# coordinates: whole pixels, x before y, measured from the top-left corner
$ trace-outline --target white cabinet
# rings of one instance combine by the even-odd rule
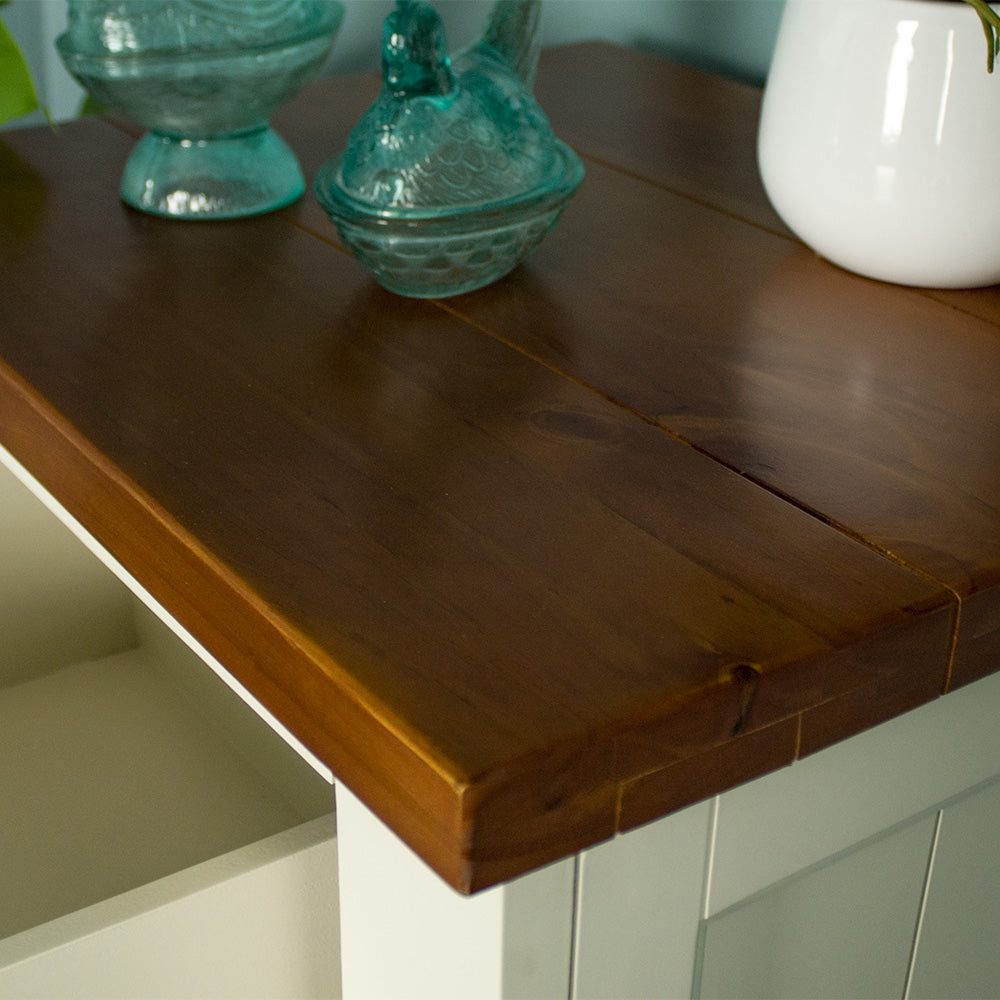
[[[910,993],[912,998],[980,998],[1000,996],[1000,823],[1000,783],[994,783],[944,807]]]
[[[999,997],[1000,993],[1000,730],[1000,675],[995,675],[793,765],[584,853],[581,859],[576,906],[577,940],[575,1000],[690,997]]]
[[[576,859],[570,858],[543,870],[467,898],[456,893],[411,852],[358,800],[341,786],[337,786],[344,997],[354,1000],[475,1000],[506,997],[522,1000],[554,1000],[570,993]]]
[[[472,899],[456,897],[355,800],[338,790],[345,1000],[519,1000],[536,996],[580,1000],[666,1000],[681,997],[1000,997],[1000,725],[1000,673],[785,768]]]
[[[690,993],[705,878],[704,861],[709,843],[713,810],[704,802],[661,822],[653,823],[586,852],[580,859],[575,974],[576,988],[574,1000],[598,1000],[615,997],[683,997]]]
[[[706,998],[798,997],[803,998],[862,997],[873,999],[904,996],[908,968],[934,835],[935,817],[925,816],[850,850],[813,868],[783,881],[707,920],[703,928],[703,950],[694,994]]]
[[[1000,996],[1000,673],[786,768],[469,900],[454,893],[342,787],[334,815],[332,777],[159,608],[6,454],[1,451],[0,508],[0,998],[344,997],[348,1000],[555,1000],[630,1000],[698,996]]]
[[[0,468],[0,970],[0,997],[332,997],[340,993],[334,804],[331,785],[120,580],[33,496],[9,471]]]

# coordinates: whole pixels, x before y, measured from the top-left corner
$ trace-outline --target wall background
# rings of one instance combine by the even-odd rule
[[[784,0],[546,0],[543,44],[552,45],[601,38],[750,81],[762,82],[767,71]],[[4,12],[5,23],[20,43],[31,66],[42,98],[57,120],[74,117],[82,93],[64,71],[51,42],[65,25],[66,0],[15,0]],[[326,68],[327,74],[377,70],[382,21],[391,7],[391,0],[346,0],[346,17]],[[453,49],[475,38],[491,5],[490,0],[436,0],[435,5],[445,22]],[[20,119],[15,125],[35,124],[44,119],[38,114]]]

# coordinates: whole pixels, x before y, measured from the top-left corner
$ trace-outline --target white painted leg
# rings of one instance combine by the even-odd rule
[[[344,787],[337,785],[337,801],[343,1000],[493,1000],[567,997],[569,988],[575,862],[571,859],[514,882],[467,898],[451,889]]]
[[[581,856],[579,873],[575,1000],[634,1000],[640,998],[674,998],[690,996],[696,958],[696,949],[711,835],[711,803],[704,802],[590,849]]]

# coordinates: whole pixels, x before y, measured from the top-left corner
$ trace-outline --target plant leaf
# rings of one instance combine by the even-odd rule
[[[1000,52],[1000,15],[990,7],[986,0],[966,0],[964,1],[974,8],[979,15],[988,44],[988,53],[987,68],[990,73],[994,72],[995,61]]]
[[[0,123],[25,115],[40,106],[29,69],[22,53],[0,17]]]

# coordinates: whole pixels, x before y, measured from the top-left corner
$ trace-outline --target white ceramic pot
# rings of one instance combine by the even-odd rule
[[[987,45],[979,17],[968,4],[946,0],[787,0],[763,101],[757,153],[763,182],[774,207],[791,230],[818,253],[844,268],[886,281],[931,287],[973,287],[1000,283],[1000,63],[992,76],[986,70]]]

